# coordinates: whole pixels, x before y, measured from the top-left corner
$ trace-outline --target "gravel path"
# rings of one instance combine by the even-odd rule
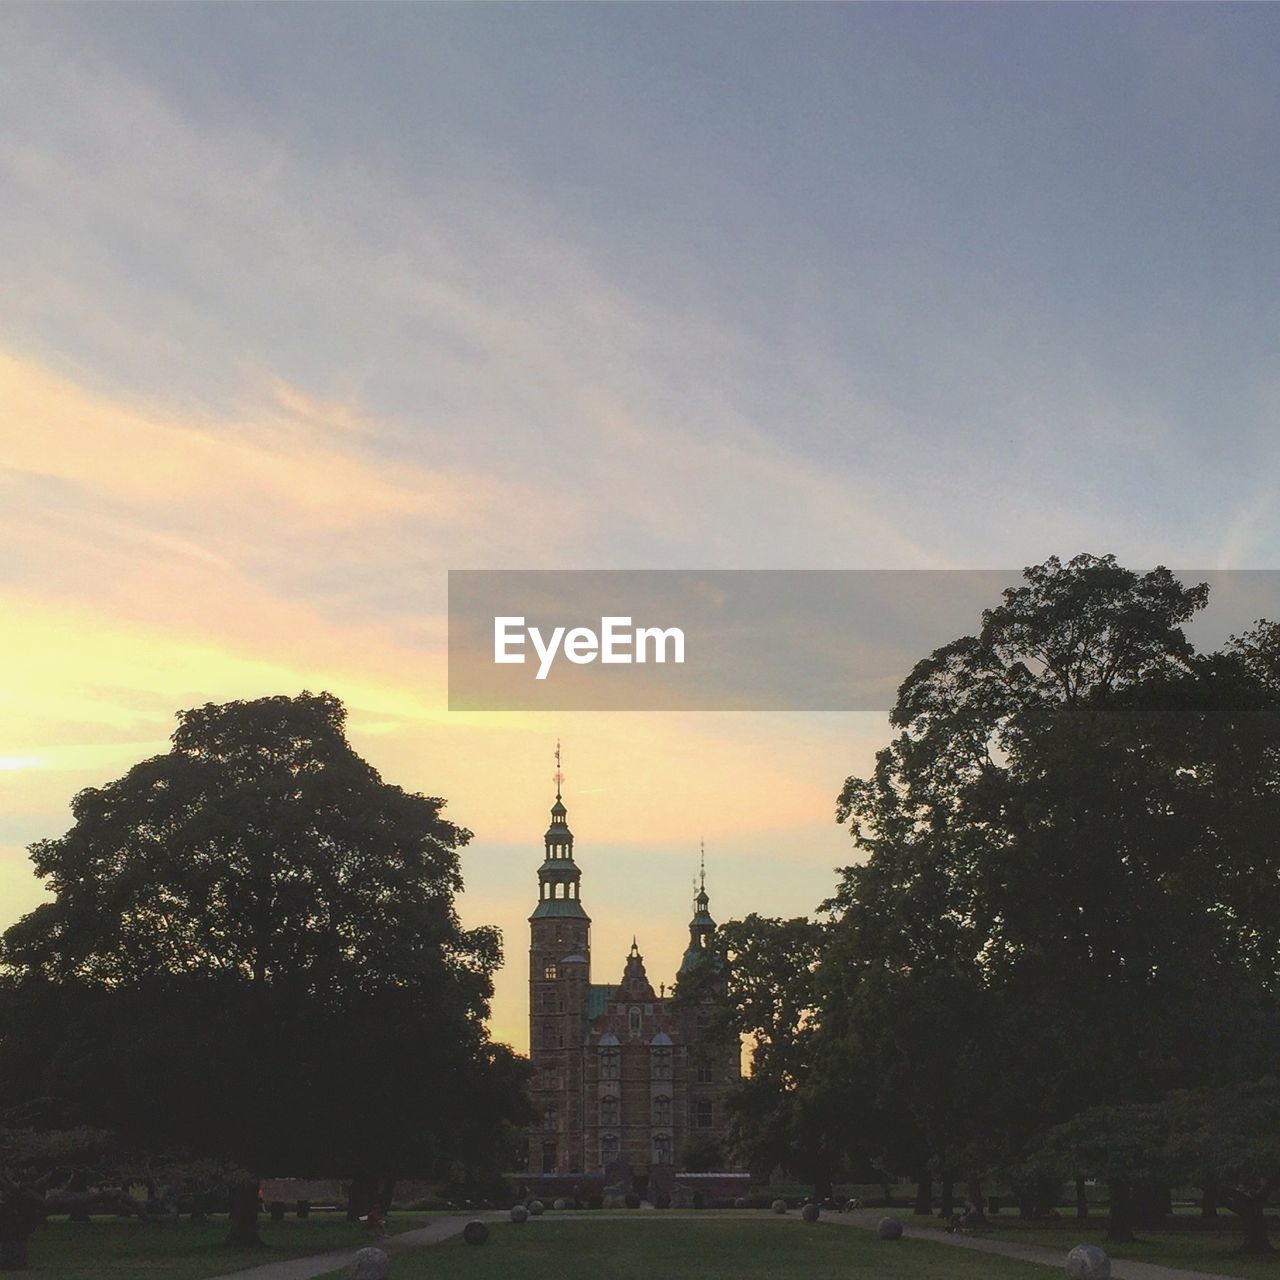
[[[909,1219],[904,1221],[904,1237],[1006,1257],[1050,1267],[1065,1275],[1065,1251],[986,1237],[947,1233],[934,1229],[911,1226]],[[349,1248],[323,1254],[263,1264],[213,1278],[213,1280],[309,1280],[344,1267],[359,1249]],[[476,1219],[492,1222],[506,1221],[508,1215],[501,1211],[486,1211],[468,1215],[443,1217],[424,1227],[370,1241],[392,1255],[445,1241],[461,1234],[467,1222]],[[1232,1277],[1112,1258],[1111,1274],[1114,1280],[1240,1280]],[[652,1221],[668,1219],[665,1214],[657,1218],[632,1211],[627,1213],[595,1212],[569,1215],[549,1214],[548,1220],[584,1224],[609,1220]],[[873,1211],[858,1211],[846,1214],[825,1212],[821,1223],[874,1230],[883,1214]],[[692,1224],[700,1221],[742,1217],[739,1213],[706,1212],[682,1219]],[[784,1221],[800,1223],[799,1214],[793,1211]]]
[[[903,1221],[904,1236],[1008,1257],[1053,1267],[1065,1274],[1066,1251],[979,1236],[951,1234],[931,1228],[913,1227],[908,1219]],[[1225,1277],[1209,1273],[1162,1266],[1148,1263],[1112,1258],[1111,1273],[1114,1280],[1239,1280],[1239,1277]],[[847,1214],[824,1213],[822,1221],[874,1230],[884,1214],[871,1211],[858,1211]]]

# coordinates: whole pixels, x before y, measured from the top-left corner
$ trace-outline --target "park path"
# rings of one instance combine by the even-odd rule
[[[904,1237],[1006,1257],[1054,1268],[1064,1275],[1066,1251],[973,1235],[950,1234],[936,1229],[916,1227],[904,1221]],[[211,1278],[215,1280],[309,1280],[343,1268],[366,1245],[259,1265]],[[448,1240],[460,1234],[469,1220],[506,1221],[506,1212],[488,1211],[440,1218],[427,1226],[369,1241],[393,1255]],[[1240,1280],[1234,1277],[1112,1258],[1111,1273],[1114,1280]],[[847,1214],[823,1213],[822,1223],[874,1230],[884,1214],[872,1211],[855,1211]],[[635,1213],[594,1213],[561,1217],[556,1214],[551,1220],[586,1224],[607,1220],[637,1220]],[[691,1222],[730,1218],[741,1220],[741,1212],[721,1213],[711,1211],[682,1219]],[[785,1221],[800,1222],[799,1215],[788,1215]],[[656,1220],[644,1214],[639,1220]]]
[[[507,1214],[495,1210],[459,1216],[443,1217],[423,1227],[371,1239],[364,1244],[324,1253],[257,1265],[215,1277],[210,1280],[308,1280],[344,1268],[361,1248],[376,1246],[391,1255],[444,1241],[460,1234],[468,1222],[478,1219],[488,1221],[506,1220]]]
[[[904,1220],[904,1236],[1050,1266],[1065,1274],[1066,1251],[980,1236],[947,1233],[933,1228],[914,1227]],[[1111,1274],[1114,1280],[1239,1280],[1239,1277],[1227,1277],[1209,1273],[1169,1267],[1144,1262],[1111,1258]],[[824,1214],[821,1221],[874,1230],[884,1214],[870,1211],[855,1211],[847,1214]]]

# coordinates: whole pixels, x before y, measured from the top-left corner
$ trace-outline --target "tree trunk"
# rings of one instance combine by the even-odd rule
[[[394,1196],[397,1181],[396,1177],[387,1177],[380,1180],[377,1198],[377,1202],[383,1211],[384,1216],[390,1212]]]
[[[46,1219],[44,1198],[30,1187],[18,1185],[0,1173],[0,1271],[19,1271],[29,1269],[29,1239]]]
[[[1206,1181],[1202,1189],[1201,1210],[1201,1216],[1205,1218],[1216,1218],[1218,1207],[1218,1190],[1216,1182],[1210,1179]]]
[[[931,1215],[932,1210],[932,1180],[926,1175],[921,1175],[918,1181],[915,1203],[913,1214],[921,1216]]]
[[[1116,1180],[1108,1184],[1109,1204],[1109,1212],[1106,1238],[1114,1242],[1128,1242],[1134,1240],[1131,1189],[1127,1180]]]
[[[1265,1214],[1265,1200],[1252,1201],[1249,1208],[1243,1216],[1245,1238],[1242,1251],[1248,1256],[1267,1256],[1275,1252],[1268,1236]]]
[[[263,1243],[259,1234],[258,1215],[259,1185],[257,1179],[243,1178],[233,1182],[229,1189],[230,1217],[226,1244],[241,1247],[262,1247]]]
[[[23,1234],[6,1224],[0,1231],[0,1271],[17,1271],[29,1269],[29,1246],[30,1234]]]
[[[356,1222],[367,1215],[374,1204],[378,1191],[378,1181],[375,1175],[364,1173],[353,1176],[348,1188],[347,1222]]]
[[[942,1183],[940,1210],[940,1216],[948,1219],[954,1214],[954,1183],[950,1177],[945,1177]]]
[[[1152,1229],[1160,1229],[1172,1213],[1171,1190],[1167,1185],[1149,1181],[1142,1181],[1133,1186],[1133,1216],[1135,1226]]]
[[[1076,1193],[1076,1219],[1083,1222],[1089,1218],[1089,1210],[1085,1178],[1077,1178],[1075,1183]]]
[[[971,1223],[984,1226],[987,1222],[985,1211],[986,1207],[986,1200],[981,1189],[981,1179],[976,1176],[970,1176],[967,1181],[967,1196],[971,1207],[967,1216]]]
[[[1258,1196],[1247,1195],[1233,1188],[1222,1189],[1222,1201],[1242,1219],[1245,1235],[1242,1251],[1247,1256],[1268,1256],[1276,1252],[1268,1237],[1265,1210],[1270,1197],[1270,1187],[1266,1186]]]

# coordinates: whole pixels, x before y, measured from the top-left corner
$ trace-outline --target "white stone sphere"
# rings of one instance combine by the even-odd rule
[[[359,1250],[353,1257],[347,1268],[349,1276],[354,1280],[386,1280],[390,1271],[390,1259],[388,1254],[380,1248],[367,1247]]]
[[[1090,1244],[1081,1244],[1076,1246],[1069,1252],[1066,1262],[1066,1271],[1071,1280],[1109,1280],[1111,1272],[1110,1258],[1101,1248]]]

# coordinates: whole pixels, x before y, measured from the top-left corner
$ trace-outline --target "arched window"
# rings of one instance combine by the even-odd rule
[[[599,1074],[601,1081],[616,1080],[620,1079],[620,1047],[616,1045],[600,1047]]]
[[[661,1096],[653,1100],[653,1123],[657,1126],[669,1127],[672,1122],[672,1099],[667,1096]]]
[[[602,1098],[600,1106],[600,1122],[603,1127],[615,1127],[620,1123],[619,1116],[619,1101],[617,1097],[611,1095]]]
[[[670,1080],[672,1076],[672,1050],[670,1046],[659,1046],[652,1049],[651,1073],[654,1080]]]
[[[606,1166],[616,1161],[620,1153],[620,1144],[618,1134],[605,1134],[601,1140],[601,1160]]]
[[[559,1126],[559,1116],[558,1109],[554,1104],[550,1104],[544,1109],[543,1118],[543,1128],[548,1131],[556,1131]]]
[[[656,1165],[668,1165],[672,1163],[672,1140],[670,1134],[656,1134],[653,1139],[653,1160]]]
[[[639,1008],[634,1007],[630,1010],[629,1017],[629,1025],[630,1031],[634,1034],[640,1033],[642,1022],[642,1015]]]

